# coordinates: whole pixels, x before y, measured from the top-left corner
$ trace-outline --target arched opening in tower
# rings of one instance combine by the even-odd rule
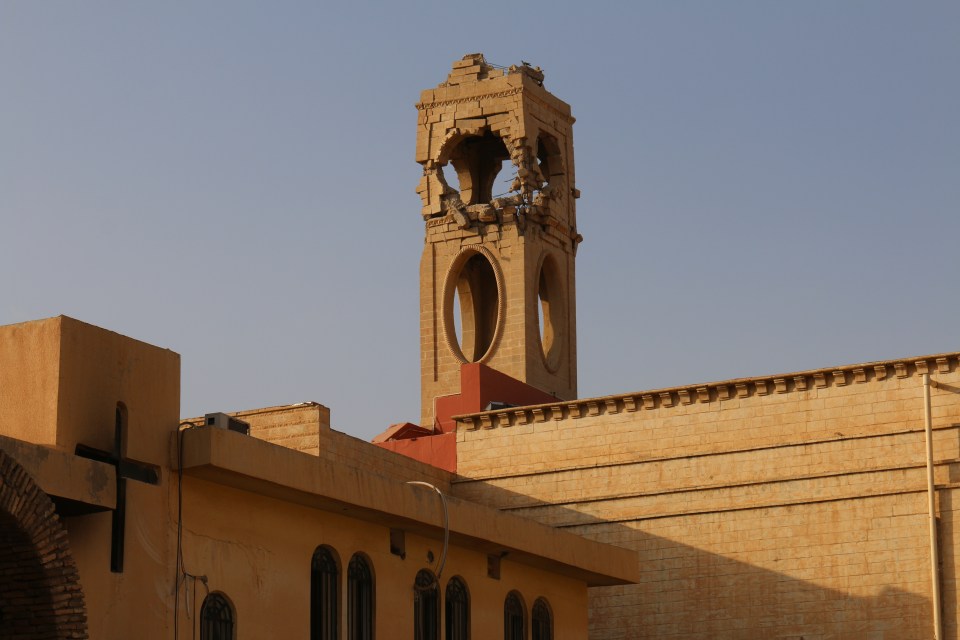
[[[502,139],[488,130],[481,135],[466,136],[457,143],[441,165],[442,174],[447,186],[458,191],[464,205],[487,204],[496,196],[510,191],[510,183],[513,178],[510,154]],[[497,184],[497,177],[506,173],[502,184]]]
[[[552,183],[554,178],[563,175],[562,156],[559,145],[555,138],[546,134],[542,133],[538,136],[537,143],[537,152],[536,156],[538,167],[544,182],[548,185]]]

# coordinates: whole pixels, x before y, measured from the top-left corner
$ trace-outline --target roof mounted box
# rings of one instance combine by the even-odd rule
[[[206,425],[237,432],[248,436],[250,432],[250,425],[246,422],[230,416],[221,412],[205,414],[204,423]]]

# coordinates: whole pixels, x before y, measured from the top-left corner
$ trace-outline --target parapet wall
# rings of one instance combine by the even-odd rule
[[[315,402],[306,402],[293,405],[286,405],[234,412],[228,414],[250,424],[250,437],[316,456],[323,462],[346,465],[362,469],[374,470],[381,475],[403,482],[410,480],[421,480],[430,482],[445,491],[449,490],[451,474],[443,470],[332,429],[330,425],[330,409],[323,405]],[[196,425],[203,425],[203,418],[187,418],[184,422]]]
[[[946,638],[956,637],[955,515],[960,477],[960,364],[956,353],[666,389],[477,414],[458,418],[458,473],[453,494],[486,503],[639,552],[643,580],[637,586],[591,590],[591,638],[714,638],[915,638],[931,636],[930,577],[926,499],[922,372],[931,374],[934,445],[942,554]]]

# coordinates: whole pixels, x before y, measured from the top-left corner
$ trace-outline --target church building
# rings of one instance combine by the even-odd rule
[[[546,90],[544,72],[525,63],[503,70],[470,53],[418,102],[416,160],[424,170],[418,187],[425,236],[419,276],[421,421],[393,425],[369,444],[331,429],[330,409],[316,402],[180,418],[179,355],[64,316],[0,327],[0,640],[63,638],[194,638],[218,640],[300,637],[315,640],[476,640],[689,639],[872,640],[957,639],[960,487],[960,353],[953,352],[584,398],[578,397],[575,265],[579,242],[571,107]]]

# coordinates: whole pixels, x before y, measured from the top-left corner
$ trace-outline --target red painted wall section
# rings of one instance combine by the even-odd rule
[[[452,432],[398,440],[390,440],[374,443],[375,445],[454,473],[457,465],[456,448],[456,433]]]
[[[516,406],[522,406],[554,402],[558,399],[552,395],[479,363],[469,363],[461,366],[461,393],[435,398],[436,429],[443,433],[450,433],[456,428],[452,416],[478,412],[483,410],[491,402],[502,402]]]
[[[482,411],[491,402],[499,402],[519,406],[554,402],[558,399],[547,393],[479,363],[461,365],[461,393],[435,398],[435,409],[436,421],[432,432],[427,428],[409,423],[395,424],[373,439],[373,444],[451,472],[456,472],[456,438],[454,416]]]

